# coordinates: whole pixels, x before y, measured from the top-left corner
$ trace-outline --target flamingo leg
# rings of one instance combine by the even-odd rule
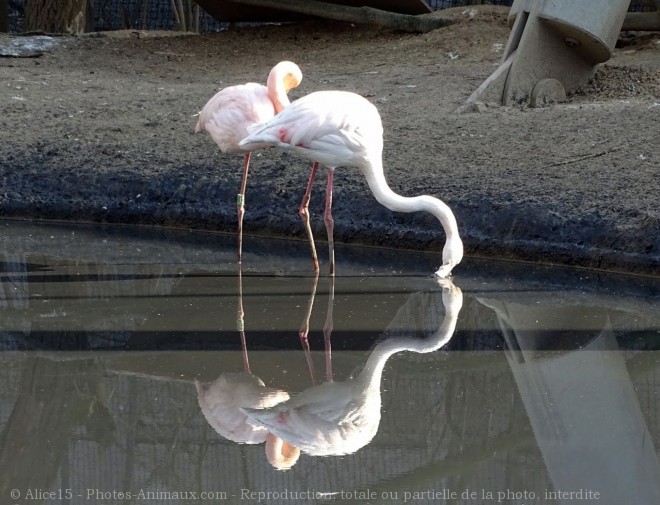
[[[313,385],[317,385],[315,369],[312,358],[311,351],[308,339],[308,335],[310,327],[310,320],[316,294],[319,275],[318,271],[316,271],[312,283],[312,288],[308,302],[306,314],[301,325],[299,332],[300,341],[304,351],[311,379]]]
[[[319,272],[319,263],[310,222],[310,217],[308,208],[311,197],[311,191],[315,175],[318,167],[318,163],[314,161],[304,196],[299,209],[299,214],[305,227],[311,249],[314,272]]]
[[[333,233],[334,229],[334,221],[332,215],[332,196],[334,168],[328,168],[328,174],[326,190],[326,200],[325,205],[324,220],[326,227],[329,249],[329,274],[334,277],[335,274],[335,266],[334,243]]]
[[[241,186],[240,192],[237,196],[237,205],[238,227],[237,233],[238,237],[237,254],[237,260],[238,264],[241,264],[242,258],[242,240],[243,222],[244,210],[245,196],[250,157],[250,152],[246,152],[244,160],[244,163]]]
[[[239,266],[238,277],[238,296],[237,319],[237,328],[241,341],[242,354],[244,369],[246,372],[250,372],[250,368],[248,356],[244,326],[243,292],[242,273]]]
[[[333,381],[331,346],[331,337],[333,329],[333,312],[335,293],[335,277],[331,276],[330,283],[328,305],[325,323],[323,328],[326,366],[326,376],[328,383]]]

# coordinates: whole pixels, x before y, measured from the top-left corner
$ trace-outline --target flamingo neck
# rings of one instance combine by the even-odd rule
[[[268,89],[270,99],[273,103],[276,114],[282,111],[290,102],[286,93],[283,87],[279,86],[275,89],[273,91],[269,85]]]
[[[280,112],[291,103],[287,94],[289,90],[298,85],[294,80],[290,72],[280,64],[270,71],[267,81],[267,85],[268,95],[274,106],[276,114]]]
[[[360,373],[358,380],[363,383],[363,387],[380,390],[380,386],[382,375],[385,365],[390,357],[398,352],[405,350],[405,348],[390,339],[376,345],[366,362],[364,367]]]
[[[448,240],[459,237],[457,221],[449,206],[437,198],[427,195],[423,195],[412,197],[405,197],[394,192],[388,185],[384,175],[382,160],[382,156],[371,156],[361,168],[366,177],[368,185],[379,203],[393,211],[409,213],[419,211],[426,211],[434,215],[440,221]]]
[[[363,382],[363,387],[368,388],[376,388],[380,389],[380,383],[385,365],[390,357],[399,352],[408,351],[419,353],[427,353],[440,349],[450,340],[454,333],[457,323],[458,311],[448,311],[445,316],[439,328],[432,336],[423,339],[419,338],[406,337],[402,338],[394,337],[386,340],[377,344],[370,355],[363,369],[360,373],[358,380]]]

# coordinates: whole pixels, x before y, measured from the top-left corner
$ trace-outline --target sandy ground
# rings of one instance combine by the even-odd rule
[[[154,224],[228,231],[235,230],[235,196],[240,182],[241,156],[222,155],[208,135],[193,135],[197,112],[219,88],[248,81],[263,82],[274,63],[285,58],[298,62],[305,77],[292,99],[323,88],[355,91],[374,101],[381,113],[385,129],[385,171],[392,189],[404,195],[427,193],[445,200],[455,211],[468,254],[570,264],[660,275],[660,35],[623,34],[614,58],[599,71],[597,78],[563,105],[541,109],[501,107],[461,115],[454,111],[497,66],[508,35],[506,9],[482,7],[476,17],[424,35],[403,34],[375,28],[317,21],[288,26],[269,26],[196,36],[158,36],[153,33],[109,33],[102,36],[60,37],[56,48],[37,58],[0,58],[0,211],[2,216]],[[440,251],[445,240],[437,221],[424,214],[394,214],[375,202],[358,170],[346,167],[335,174],[335,234],[339,241]],[[304,237],[297,210],[309,171],[309,163],[295,156],[270,149],[254,157],[247,193],[246,233]],[[322,219],[324,174],[319,174],[311,205],[317,237],[325,238]]]

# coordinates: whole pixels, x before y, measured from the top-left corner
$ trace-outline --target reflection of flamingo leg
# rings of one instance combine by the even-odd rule
[[[333,327],[333,311],[335,292],[335,278],[333,275],[330,280],[330,285],[328,299],[328,305],[325,323],[323,328],[325,352],[326,370],[326,376],[328,383],[333,381],[331,346],[331,338]]]
[[[311,196],[311,191],[314,178],[318,168],[318,163],[314,161],[305,193],[299,209],[299,214],[305,227],[311,249],[314,272],[319,272],[319,267],[318,258],[315,246],[314,239],[311,227],[309,209],[308,209]]]
[[[304,351],[313,385],[316,385],[317,381],[310,348],[308,338],[310,320],[315,298],[318,282],[319,274],[317,269],[313,278],[312,290],[308,302],[307,311],[300,328],[299,335],[302,346]]]
[[[308,339],[310,320],[317,289],[319,275],[317,271],[313,279],[312,288],[308,302],[307,310],[300,329],[299,334],[301,342],[306,359],[312,383],[317,384],[316,375]],[[246,340],[244,317],[243,295],[242,271],[239,265],[238,272],[238,294],[237,317],[237,328],[240,337],[244,370],[250,373],[250,368]]]
[[[326,197],[324,217],[324,221],[326,226],[329,250],[329,263],[330,267],[329,272],[331,276],[335,275],[334,239],[333,237],[334,221],[332,215],[332,192],[334,169],[332,168],[328,168],[328,174],[326,190]]]
[[[242,236],[243,224],[244,208],[246,187],[250,157],[250,152],[246,152],[244,160],[244,165],[242,179],[240,192],[237,196],[237,209],[238,223],[237,238],[238,242],[237,247],[237,260],[238,264],[241,264],[242,258]]]
[[[247,351],[246,338],[244,328],[244,316],[243,301],[242,278],[242,273],[239,265],[238,274],[238,297],[237,320],[237,329],[240,335],[244,370],[250,372],[249,360]]]

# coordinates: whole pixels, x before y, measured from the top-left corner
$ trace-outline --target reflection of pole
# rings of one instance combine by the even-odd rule
[[[660,468],[650,435],[625,363],[607,315],[601,312],[580,307],[533,306],[528,303],[501,302],[493,300],[479,300],[496,312],[509,347],[506,355],[554,488],[545,495],[563,504],[575,503],[598,492],[599,503],[613,505],[628,502],[630,496],[635,496],[635,503],[660,503],[660,485],[657,479]],[[593,320],[597,317],[603,318],[603,329],[598,334],[591,330],[589,341],[578,340],[579,348],[558,353],[541,353],[550,335],[558,341],[562,333],[551,331],[552,325],[576,326],[580,321]]]
[[[242,270],[239,263],[238,270],[238,296],[237,319],[237,328],[241,341],[242,354],[243,360],[244,370],[250,373],[250,369],[248,356],[245,332],[243,301]]]
[[[333,327],[333,312],[335,292],[335,276],[333,275],[328,278],[330,284],[328,298],[328,305],[326,318],[323,330],[324,338],[326,369],[326,376],[328,383],[333,381],[331,346],[331,338]]]
[[[306,314],[301,325],[299,333],[300,340],[304,351],[313,386],[317,384],[316,378],[308,337],[310,320],[318,284],[319,273],[318,269],[314,274],[312,282],[312,288],[308,302]]]

